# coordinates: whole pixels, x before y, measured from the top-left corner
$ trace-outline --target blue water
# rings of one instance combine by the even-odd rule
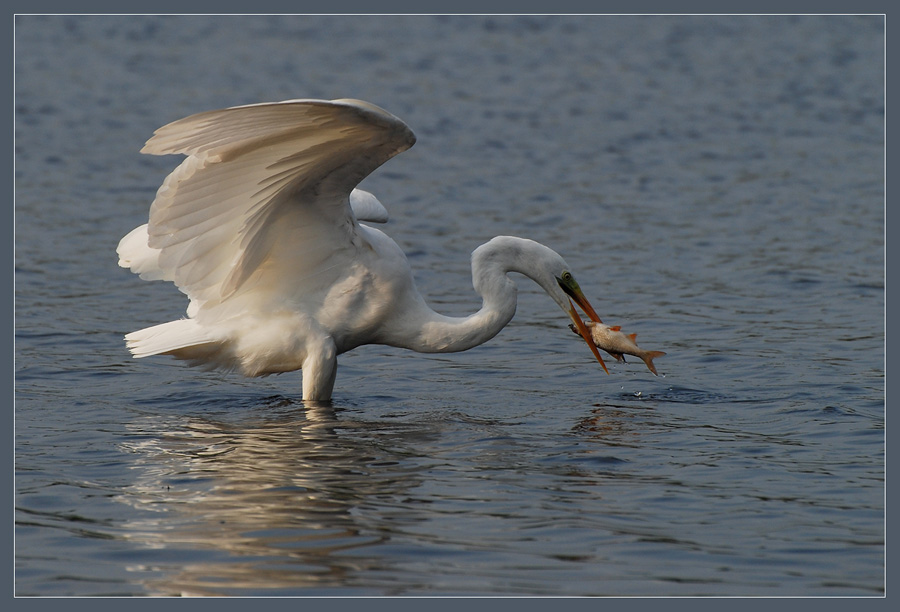
[[[16,18],[16,390],[16,594],[23,595],[882,595],[884,591],[884,20],[874,17],[241,17],[24,17]],[[408,254],[420,289],[437,310],[458,316],[479,307],[469,277],[469,252],[497,233],[538,239],[563,254],[604,321],[638,333],[641,346],[666,351],[655,378],[635,359],[602,372],[553,302],[522,278],[517,318],[492,342],[462,354],[426,356],[373,345],[342,356],[332,408],[303,406],[298,373],[254,380],[191,369],[165,358],[130,360],[122,334],[183,315],[186,301],[171,285],[144,282],[116,266],[115,245],[126,232],[144,221],[156,189],[178,160],[137,154],[155,128],[196,111],[297,97],[366,99],[405,119],[418,135],[418,144],[364,181],[393,214],[385,228]]]

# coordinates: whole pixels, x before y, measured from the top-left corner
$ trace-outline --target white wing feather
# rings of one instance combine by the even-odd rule
[[[386,222],[388,213],[375,197],[354,187],[373,170],[414,143],[415,137],[402,121],[372,104],[350,100],[294,100],[279,103],[251,105],[197,114],[160,128],[141,151],[152,154],[186,153],[187,158],[164,180],[151,207],[149,223],[134,230],[119,243],[120,263],[148,279],[171,280],[192,299],[189,314],[195,315],[203,304],[218,304],[250,284],[276,300],[280,290],[295,292],[302,289],[302,283],[342,259],[341,252],[354,248],[358,220]]]
[[[373,194],[359,189],[354,189],[350,194],[349,199],[350,205],[354,215],[358,221],[362,221],[380,223],[386,223],[389,219],[388,211],[384,207]]]

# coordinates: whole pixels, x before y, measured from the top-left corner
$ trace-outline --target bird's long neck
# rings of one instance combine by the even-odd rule
[[[416,329],[402,344],[403,347],[422,352],[454,352],[467,350],[488,341],[499,333],[515,315],[517,302],[517,288],[515,282],[506,275],[510,272],[519,272],[530,276],[533,269],[522,255],[524,243],[537,244],[522,239],[505,237],[495,239],[476,249],[472,257],[473,286],[483,299],[482,308],[477,312],[467,317],[448,317],[433,311],[422,299],[407,321],[409,329]],[[537,283],[541,281],[532,277]]]
[[[418,333],[406,347],[421,352],[455,352],[467,350],[484,343],[496,336],[509,322],[515,314],[517,301],[517,290],[514,282],[504,276],[505,282],[502,289],[493,291],[488,295],[483,295],[483,307],[476,313],[466,317],[453,317],[439,314],[423,303]]]

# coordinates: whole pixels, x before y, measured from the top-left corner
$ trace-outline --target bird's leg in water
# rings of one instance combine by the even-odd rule
[[[330,401],[336,377],[337,363],[336,349],[333,341],[329,338],[324,340],[315,347],[310,346],[302,365],[302,384],[304,401]]]

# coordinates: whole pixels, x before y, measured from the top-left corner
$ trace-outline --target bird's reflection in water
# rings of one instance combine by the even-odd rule
[[[337,417],[339,411],[327,406],[308,406],[274,397],[262,409],[254,407],[252,420],[220,420],[210,417],[149,417],[133,425],[134,441],[127,449],[136,454],[134,483],[126,497],[141,517],[128,526],[127,537],[153,549],[164,549],[175,554],[173,563],[157,563],[157,567],[135,566],[133,570],[161,577],[146,585],[151,593],[208,595],[270,592],[291,593],[314,587],[344,586],[356,574],[385,564],[374,552],[375,545],[391,539],[391,530],[417,520],[415,511],[410,511],[408,493],[420,483],[418,475],[429,461],[405,450],[407,443],[430,433],[407,423],[375,423]]]
[[[642,427],[647,425],[639,413],[629,406],[619,406],[612,404],[596,405],[593,409],[573,427],[573,432],[587,439],[591,439],[601,442],[606,445],[624,445],[628,446],[640,443]],[[635,420],[641,420],[642,424],[636,425]]]

